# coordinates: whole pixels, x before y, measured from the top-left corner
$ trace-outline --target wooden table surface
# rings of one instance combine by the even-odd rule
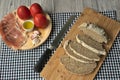
[[[120,0],[0,0],[0,21],[4,15],[16,9],[21,5],[24,5],[29,6],[33,3],[36,2],[40,4],[41,4],[41,5],[46,12],[51,13],[66,12],[79,12],[84,11],[82,10],[86,7],[89,7],[99,11],[108,10],[116,10],[117,12],[117,20],[120,21]],[[1,39],[0,41],[1,43]]]
[[[20,5],[24,5],[28,6],[33,3],[35,2],[40,3],[44,10],[50,13],[59,12],[78,12],[82,11],[85,7],[90,7],[100,11],[105,10],[116,10],[117,12],[117,16],[119,21],[120,19],[120,0],[0,0],[0,19],[7,13],[14,10],[20,6]]]

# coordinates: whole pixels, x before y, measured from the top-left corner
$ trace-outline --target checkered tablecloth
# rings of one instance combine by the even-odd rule
[[[0,61],[0,79],[3,80],[42,80],[44,79],[39,77],[39,73],[35,73],[33,69],[34,68],[34,64],[39,60],[39,58],[41,55],[46,49],[53,40],[57,34],[58,34],[61,29],[63,25],[67,20],[70,16],[71,15],[75,15],[79,16],[81,14],[79,13],[51,13],[50,16],[52,20],[52,31],[49,37],[45,43],[37,48],[31,50],[25,51],[14,51],[8,48],[2,41],[1,46]],[[120,34],[119,34],[116,39],[108,55],[99,71],[95,78],[95,80],[119,80],[120,78]],[[101,13],[113,19],[116,19],[116,12],[114,11],[105,11]]]

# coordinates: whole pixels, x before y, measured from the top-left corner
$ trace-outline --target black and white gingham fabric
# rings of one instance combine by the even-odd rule
[[[39,77],[39,73],[35,73],[33,69],[34,67],[34,65],[41,55],[46,49],[53,40],[57,34],[58,34],[61,29],[63,25],[67,20],[70,16],[71,15],[75,15],[79,16],[81,14],[79,13],[51,13],[50,16],[52,20],[52,31],[49,37],[45,43],[37,48],[31,50],[25,51],[14,51],[8,48],[2,41],[1,46],[0,61],[0,80],[44,80],[44,79]],[[120,76],[120,34],[119,34],[116,39],[113,45],[111,50],[110,50],[109,54],[103,64],[95,78],[95,80],[119,80]],[[116,12],[114,11],[105,11],[101,13],[113,19],[116,19]]]

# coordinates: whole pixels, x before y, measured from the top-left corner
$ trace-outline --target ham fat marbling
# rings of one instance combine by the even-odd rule
[[[13,13],[10,13],[8,14],[1,20],[0,25],[0,33],[4,42],[10,47],[14,49],[19,49],[24,43],[25,45],[26,40],[26,36],[22,28],[22,26],[17,19]]]

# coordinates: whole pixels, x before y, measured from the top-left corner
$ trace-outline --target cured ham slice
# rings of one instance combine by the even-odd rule
[[[10,47],[14,49],[18,49],[23,45],[25,44],[26,40],[26,34],[25,36],[24,32],[22,28],[22,24],[21,26],[13,13],[8,13],[10,14],[6,15],[0,23],[0,33],[4,42]]]

